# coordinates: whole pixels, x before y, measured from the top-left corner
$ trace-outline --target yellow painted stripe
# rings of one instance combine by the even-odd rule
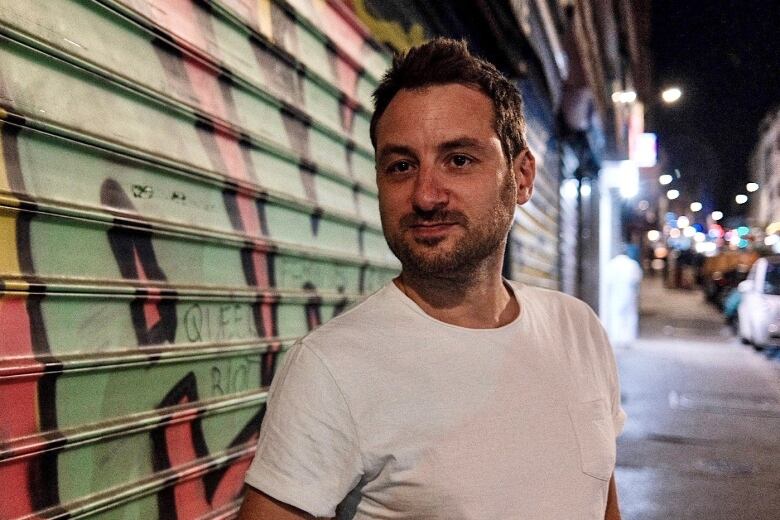
[[[29,283],[21,280],[4,280],[4,286],[5,290],[9,291],[28,292],[30,287]]]
[[[260,32],[270,40],[273,40],[272,16],[271,13],[271,0],[257,0],[257,21]]]
[[[3,247],[0,247],[0,275],[21,274],[18,259],[18,246],[16,238],[16,214],[0,213],[0,243]]]
[[[0,273],[5,274],[20,274],[20,269],[18,258],[18,250],[16,236],[16,212],[1,212],[0,217]],[[10,184],[7,169],[5,163],[4,145],[3,134],[0,132],[0,191],[9,193],[2,199],[11,205],[18,206],[19,202],[17,198],[10,196]],[[4,110],[0,109],[0,117],[5,117],[7,114]],[[0,130],[4,122],[0,120]]]

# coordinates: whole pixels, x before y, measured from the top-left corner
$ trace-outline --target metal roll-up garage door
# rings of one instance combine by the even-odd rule
[[[530,78],[520,82],[527,125],[527,138],[529,147],[536,158],[537,170],[533,195],[527,203],[516,208],[515,222],[510,232],[508,248],[509,254],[510,274],[512,278],[533,285],[553,289],[560,289],[559,258],[559,214],[560,198],[559,194],[560,158],[555,132],[554,120],[549,105],[539,93],[539,87]]]
[[[267,387],[284,351],[298,337],[390,279],[399,268],[384,242],[379,222],[371,145],[368,136],[370,92],[389,61],[348,11],[325,1],[33,0],[0,0],[0,473],[0,518],[224,518],[234,515],[262,416]]]

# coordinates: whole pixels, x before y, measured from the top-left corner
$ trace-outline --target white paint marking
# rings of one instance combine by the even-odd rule
[[[67,38],[63,38],[65,42],[69,43],[75,46],[83,49],[83,46]]]

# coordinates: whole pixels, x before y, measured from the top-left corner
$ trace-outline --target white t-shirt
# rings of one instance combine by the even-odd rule
[[[576,520],[603,519],[609,480],[615,465],[615,439],[624,421],[613,354],[599,321],[584,303],[563,294],[510,282],[522,309],[516,320],[497,329],[470,329],[447,324],[430,317],[391,283],[346,313],[327,322],[292,348],[272,385],[256,453],[245,482],[275,498],[317,516],[336,516],[347,519],[525,519]]]

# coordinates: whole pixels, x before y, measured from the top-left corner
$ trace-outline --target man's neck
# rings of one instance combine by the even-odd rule
[[[512,290],[504,282],[497,268],[490,273],[472,273],[468,276],[446,277],[421,276],[405,271],[394,280],[395,285],[418,305],[428,315],[443,322],[467,328],[482,329],[496,328],[508,324],[516,318],[521,310]]]

